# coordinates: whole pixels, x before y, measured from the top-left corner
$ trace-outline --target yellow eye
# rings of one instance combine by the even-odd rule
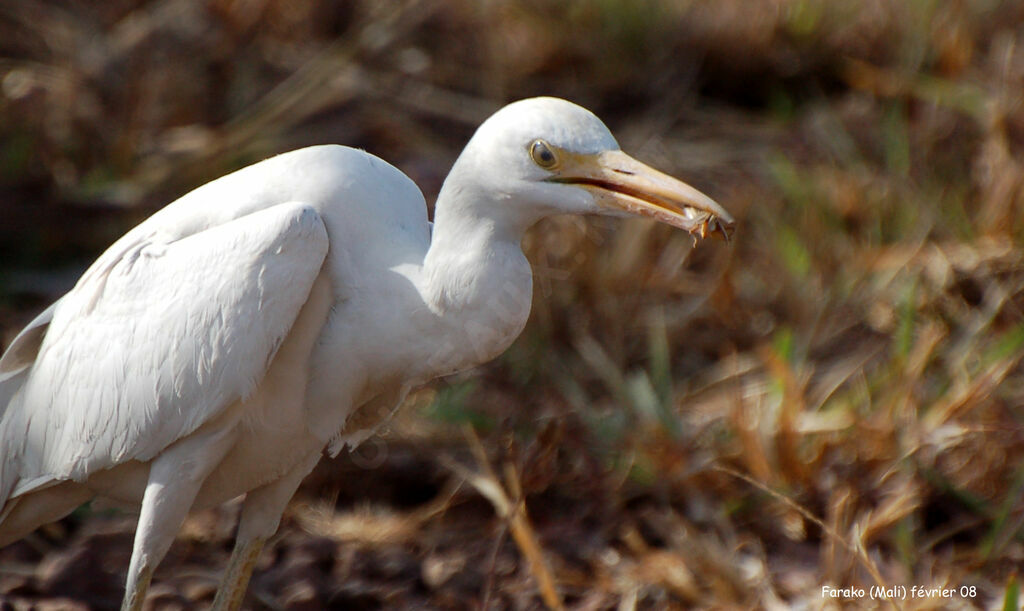
[[[534,162],[540,166],[547,169],[553,168],[558,163],[554,153],[546,142],[538,139],[533,142],[530,147],[530,154]]]

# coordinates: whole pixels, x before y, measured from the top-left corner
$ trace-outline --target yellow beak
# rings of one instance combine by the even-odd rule
[[[558,167],[553,170],[552,181],[577,185],[591,190],[600,205],[638,215],[647,216],[687,231],[693,235],[703,238],[710,234],[728,240],[733,229],[734,221],[730,214],[716,202],[693,187],[634,159],[620,150],[602,152],[595,155],[585,155],[561,152]]]

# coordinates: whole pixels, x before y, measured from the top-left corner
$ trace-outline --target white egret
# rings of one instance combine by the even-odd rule
[[[527,323],[533,275],[519,244],[525,230],[545,215],[564,214],[646,215],[699,235],[728,232],[730,215],[702,193],[623,154],[606,126],[589,111],[561,99],[539,98],[515,102],[496,113],[479,128],[454,165],[438,196],[434,224],[428,222],[424,197],[409,177],[367,152],[339,146],[316,146],[283,154],[222,177],[181,197],[127,233],[97,259],[70,291],[31,322],[13,341],[0,362],[0,546],[96,497],[141,505],[122,608],[140,609],[152,574],[191,509],[213,506],[245,493],[235,546],[214,603],[215,608],[236,608],[242,601],[253,566],[265,540],[276,531],[285,505],[324,451],[358,443],[386,418],[412,387],[490,359],[506,349]]]

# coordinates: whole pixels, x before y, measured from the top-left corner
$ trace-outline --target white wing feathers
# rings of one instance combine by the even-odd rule
[[[224,411],[231,403],[252,393],[306,300],[328,250],[328,239],[322,220],[314,209],[298,202],[277,205],[177,239],[161,241],[162,232],[132,237],[99,259],[70,293],[49,309],[48,329],[43,314],[23,332],[0,362],[0,374],[17,383],[27,353],[35,358],[6,409],[0,407],[0,506],[7,488],[14,497],[56,479],[85,479],[91,473],[132,459],[147,460]]]
[[[59,300],[41,313],[26,326],[15,338],[0,359],[0,422],[2,422],[7,408],[12,398],[24,382],[25,370],[34,362],[54,311]],[[0,500],[5,498],[2,482],[3,467],[0,466]],[[0,465],[2,464],[2,455],[0,455]]]
[[[26,368],[34,361],[55,309],[60,302],[59,300],[41,313],[23,329],[18,334],[0,358],[0,385],[4,382]],[[6,403],[0,401],[0,416]]]

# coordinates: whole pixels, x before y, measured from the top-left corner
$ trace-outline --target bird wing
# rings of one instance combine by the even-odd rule
[[[24,372],[34,361],[56,307],[61,302],[58,300],[41,313],[26,326],[15,338],[0,358],[0,422],[2,422],[6,409],[14,395],[24,382]]]
[[[223,412],[230,404],[254,391],[308,296],[328,251],[328,237],[321,217],[311,206],[285,202],[184,236],[177,226],[163,232],[146,224],[129,233],[97,260],[72,290],[21,333],[0,362],[0,375],[11,382],[24,378],[5,409],[0,405],[0,481],[0,492],[7,487],[13,497],[57,479],[82,480],[97,471],[132,459],[145,461]],[[11,487],[12,460],[18,461],[17,484]]]
[[[34,360],[53,315],[53,313],[60,301],[60,299],[47,308],[21,330],[0,358],[0,384],[27,368]]]

